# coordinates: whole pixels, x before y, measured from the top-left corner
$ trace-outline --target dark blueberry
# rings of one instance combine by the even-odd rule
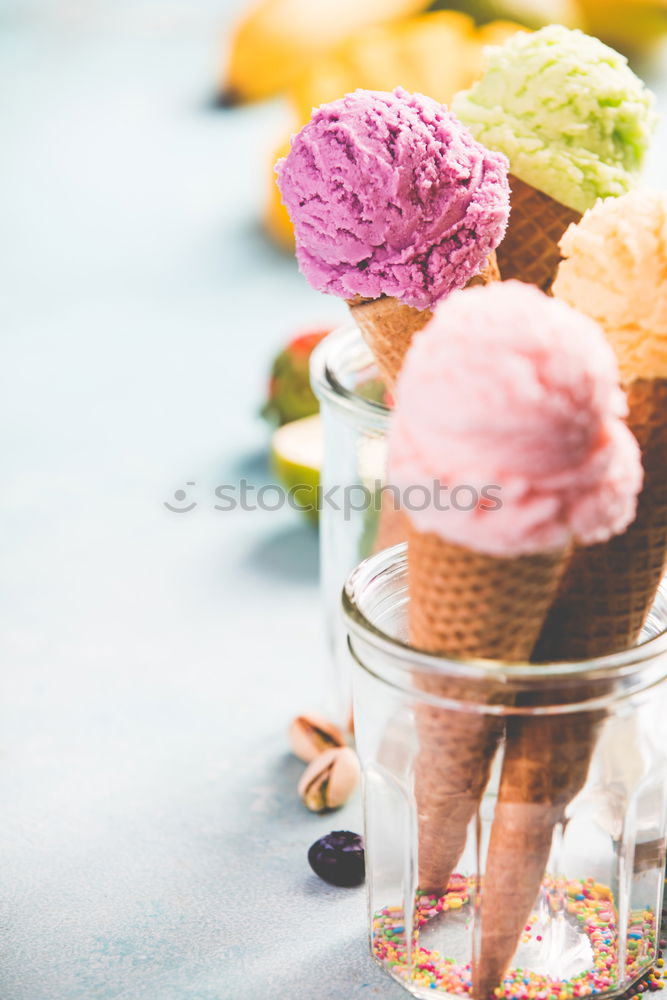
[[[332,885],[350,887],[360,885],[365,878],[364,846],[362,836],[348,831],[335,831],[315,842],[308,851],[308,861],[313,871],[321,878]]]

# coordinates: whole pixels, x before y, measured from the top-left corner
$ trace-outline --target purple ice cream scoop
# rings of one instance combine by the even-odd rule
[[[277,164],[278,184],[295,229],[297,257],[301,271],[315,289],[347,298],[390,296],[418,309],[428,308],[475,276],[504,236],[509,214],[508,162],[504,155],[486,150],[444,106],[430,98],[398,88],[393,92],[357,91],[315,110],[310,122],[292,139],[290,153]]]

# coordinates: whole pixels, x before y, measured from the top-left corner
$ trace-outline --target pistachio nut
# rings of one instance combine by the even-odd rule
[[[298,791],[307,808],[318,813],[339,808],[345,803],[358,784],[360,775],[360,766],[355,752],[348,747],[339,747],[327,750],[320,754],[310,763],[299,782]]]
[[[346,745],[342,731],[333,723],[320,714],[314,712],[297,716],[290,725],[289,734],[289,741],[292,752],[303,761],[309,763],[325,750]]]

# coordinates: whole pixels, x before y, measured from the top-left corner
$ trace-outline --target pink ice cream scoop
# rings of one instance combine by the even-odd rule
[[[504,235],[509,213],[508,160],[501,154],[486,150],[454,116],[433,99],[397,88],[393,93],[358,90],[316,110],[310,122],[293,138],[290,153],[277,164],[278,184],[295,229],[298,262],[303,273],[313,288],[347,298],[388,296],[419,309],[428,308],[476,275]]]
[[[529,285],[511,281],[457,292],[440,305],[426,327],[415,335],[397,384],[395,413],[389,439],[389,478],[402,494],[404,508],[418,532],[429,532],[467,548],[501,558],[562,549],[572,541],[585,545],[601,542],[623,531],[632,522],[643,477],[638,443],[622,419],[628,411],[613,352],[597,323]]]

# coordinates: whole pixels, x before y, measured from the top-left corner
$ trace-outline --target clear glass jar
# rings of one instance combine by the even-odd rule
[[[355,325],[333,331],[314,351],[311,360],[311,385],[320,402],[324,441],[324,459],[321,474],[322,502],[320,512],[320,579],[324,602],[326,629],[333,656],[340,717],[345,720],[349,717],[351,690],[351,672],[344,625],[340,612],[340,592],[349,573],[359,562],[378,549],[403,540],[399,516],[381,493],[386,471],[386,435],[390,411],[386,403],[386,394],[371,353]]]
[[[416,788],[420,767],[434,767],[419,724],[424,711],[467,725],[490,719],[509,735],[514,724],[534,726],[537,734],[574,723],[591,736],[588,774],[559,822],[549,828],[546,871],[536,891],[533,907],[497,996],[536,1000],[561,1000],[592,995],[621,996],[655,961],[663,893],[667,812],[667,592],[660,590],[639,645],[625,653],[585,662],[536,666],[461,661],[419,653],[408,645],[406,546],[402,544],[368,559],[353,572],[344,588],[343,603],[354,667],[355,736],[364,774],[366,864],[372,957],[415,997],[479,995],[472,985],[473,967],[483,972],[484,932],[496,926],[483,913],[490,839],[500,773],[510,736],[500,740],[487,790],[468,828],[464,849],[446,892],[423,891],[419,886],[420,830]],[[502,918],[512,913],[514,877],[506,888]],[[438,695],[451,682],[456,700]]]

